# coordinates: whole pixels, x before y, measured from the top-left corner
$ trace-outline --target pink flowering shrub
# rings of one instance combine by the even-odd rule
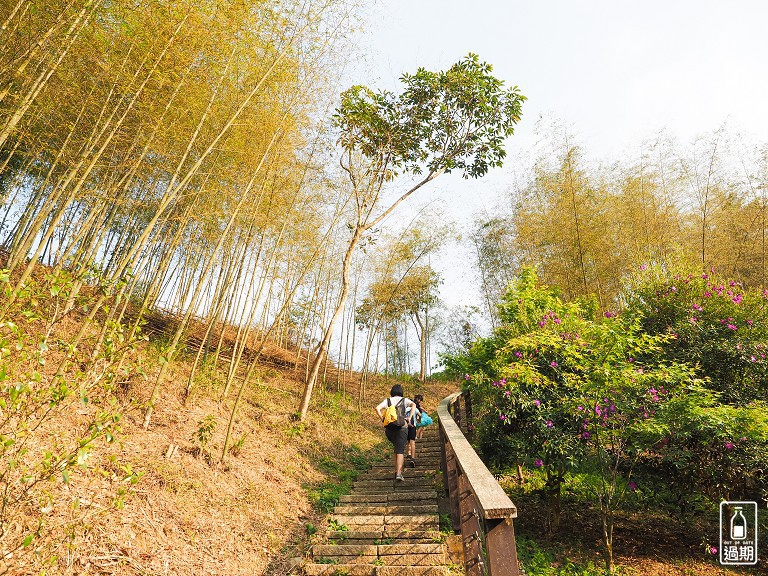
[[[639,290],[630,311],[602,313],[591,302],[567,303],[560,300],[555,290],[538,285],[535,273],[526,269],[505,295],[499,307],[501,324],[490,337],[477,340],[465,354],[451,358],[460,374],[470,375],[464,386],[471,391],[475,410],[476,442],[486,462],[500,468],[524,464],[544,475],[550,511],[548,526],[557,529],[563,483],[570,473],[586,473],[599,480],[591,483],[593,503],[606,526],[603,538],[607,564],[611,561],[613,515],[642,484],[635,472],[640,468],[653,481],[709,495],[713,499],[748,496],[747,489],[757,490],[768,453],[768,409],[758,402],[743,406],[728,405],[705,377],[700,366],[684,361],[676,355],[692,338],[683,322],[672,322],[660,331],[658,321],[639,309]],[[762,319],[753,309],[748,318],[731,313],[726,324],[714,326],[712,318],[724,310],[713,308],[710,318],[706,302],[687,302],[686,321],[700,317],[720,343],[732,341],[733,333],[747,334],[752,317]],[[694,292],[690,282],[659,291],[660,304],[653,310],[672,320],[684,299]],[[749,304],[754,296],[733,290],[728,307]],[[752,341],[748,352],[754,356],[758,342]],[[740,330],[728,328],[730,322]],[[720,285],[711,288],[717,294]]]
[[[634,284],[628,287],[625,295],[628,305],[624,313],[641,319],[643,331],[652,335],[663,334],[672,336],[664,346],[660,358],[670,362],[684,362],[693,367],[700,378],[706,379],[708,387],[720,393],[720,401],[730,404],[744,406],[753,400],[768,398],[768,293],[761,289],[749,288],[714,273],[690,273],[671,275],[651,267],[634,278]]]

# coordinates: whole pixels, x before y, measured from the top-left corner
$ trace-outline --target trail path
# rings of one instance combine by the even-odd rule
[[[417,463],[415,468],[406,467],[403,482],[395,482],[391,456],[358,477],[351,494],[342,496],[332,515],[325,543],[314,545],[312,550],[313,562],[304,566],[304,573],[309,576],[445,576],[449,574],[446,550],[439,531],[438,492],[442,484],[440,477],[440,448],[436,427],[430,427],[425,430],[424,438],[417,442]]]

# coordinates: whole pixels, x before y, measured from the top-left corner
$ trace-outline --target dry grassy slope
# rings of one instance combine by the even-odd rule
[[[114,444],[98,443],[86,469],[72,473],[69,486],[58,481],[49,493],[52,506],[29,511],[30,519],[39,514],[50,528],[36,546],[41,555],[36,568],[49,563],[48,574],[121,574],[230,575],[287,574],[291,558],[302,555],[308,547],[307,525],[324,526],[324,515],[312,507],[307,487],[334,479],[323,471],[331,461],[341,462],[360,451],[381,455],[385,442],[372,408],[388,391],[392,382],[369,382],[364,409],[358,412],[354,396],[336,393],[336,373],[331,372],[327,390],[317,389],[308,420],[295,424],[288,416],[296,410],[303,385],[286,365],[292,364],[292,352],[272,348],[258,382],[244,392],[233,434],[234,441],[244,436],[242,449],[221,468],[196,455],[194,436],[200,422],[210,415],[218,421],[207,451],[218,458],[234,393],[224,402],[219,401],[221,375],[209,372],[200,378],[185,406],[180,400],[191,365],[183,358],[175,361],[148,431],[141,429],[141,402],[148,397],[158,368],[156,347],[146,343],[135,353],[134,365],[142,367],[146,375],[131,374],[123,391],[125,406],[121,433]],[[82,405],[75,405],[52,424],[51,434],[59,434],[85,415]],[[428,409],[434,410],[439,399],[453,388],[448,384],[423,387]],[[135,485],[123,481],[128,466],[142,475]],[[125,491],[122,507],[113,505],[116,492]],[[57,557],[51,561],[45,560],[46,550],[55,550]],[[357,381],[345,383],[352,392],[357,390]],[[168,458],[171,445],[179,448]],[[55,530],[69,524],[72,528]]]

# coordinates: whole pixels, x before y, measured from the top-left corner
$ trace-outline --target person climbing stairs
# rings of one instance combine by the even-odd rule
[[[304,575],[312,576],[446,576],[450,573],[446,549],[440,533],[438,506],[438,491],[442,490],[440,467],[440,447],[437,430],[425,430],[424,438],[419,441],[419,455],[414,467],[405,466],[403,481],[393,481],[391,458],[376,464],[357,478],[350,494],[342,496],[330,519],[325,543],[312,546],[312,561],[303,566]]]

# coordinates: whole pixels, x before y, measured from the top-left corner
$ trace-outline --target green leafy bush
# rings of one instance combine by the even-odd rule
[[[465,368],[465,383],[473,398],[477,443],[487,462],[500,468],[524,464],[540,469],[546,476],[544,491],[549,501],[548,527],[554,531],[558,527],[561,489],[567,474],[579,472],[598,479],[588,486],[591,499],[601,518],[606,566],[612,567],[613,516],[638,485],[633,475],[638,466],[656,475],[657,480],[704,493],[714,500],[757,493],[762,488],[768,443],[768,421],[764,404],[756,399],[763,387],[762,365],[755,355],[763,348],[755,339],[762,328],[749,332],[759,316],[755,297],[749,296],[754,308],[743,307],[738,321],[731,307],[743,305],[744,297],[731,296],[711,313],[714,319],[728,312],[723,329],[715,326],[696,335],[698,346],[720,351],[721,358],[748,350],[750,357],[740,370],[747,383],[726,400],[743,402],[743,406],[724,402],[726,378],[736,379],[738,373],[721,370],[715,376],[723,379],[715,386],[701,366],[692,364],[683,351],[693,348],[693,337],[685,339],[673,325],[688,300],[673,295],[677,290],[660,291],[640,284],[631,292],[635,306],[620,314],[609,310],[597,315],[593,301],[564,303],[554,289],[538,285],[534,271],[526,269],[507,291],[499,307],[500,325],[490,337],[476,340],[467,352],[448,359],[453,369]],[[662,295],[662,304],[649,310],[636,304],[650,302],[640,294]],[[738,325],[744,327],[742,340],[731,341]],[[647,315],[663,308],[662,314],[671,324]],[[721,283],[715,289],[727,292]]]

